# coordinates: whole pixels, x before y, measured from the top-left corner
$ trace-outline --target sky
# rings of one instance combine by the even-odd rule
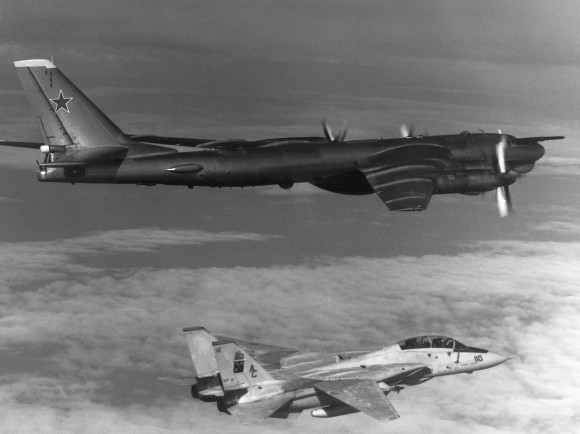
[[[379,1],[374,2],[238,1],[144,1],[0,0],[0,139],[41,141],[41,137],[13,68],[13,60],[48,57],[126,133],[191,137],[256,139],[272,137],[321,135],[321,118],[338,127],[348,120],[350,138],[397,137],[401,123],[413,123],[419,133],[450,134],[466,130],[502,131],[518,136],[565,135],[566,140],[545,143],[546,154],[533,171],[513,184],[514,215],[499,219],[493,192],[484,196],[436,195],[425,212],[392,214],[376,196],[340,196],[301,184],[288,191],[274,187],[234,190],[155,186],[41,184],[35,180],[40,151],[0,148],[0,431],[25,433],[100,432],[148,433],[385,432],[515,433],[576,432],[580,431],[579,318],[580,244],[580,126],[580,29],[577,24],[580,7],[576,1],[545,2]],[[304,413],[296,422],[270,420],[260,426],[240,426],[234,418],[217,412],[215,404],[191,400],[188,388],[158,381],[157,377],[191,375],[192,365],[180,328],[201,325],[218,334],[310,351],[376,349],[418,334],[441,334],[512,357],[510,361],[491,370],[441,378],[388,396],[402,418],[382,423],[360,414],[325,420]]]

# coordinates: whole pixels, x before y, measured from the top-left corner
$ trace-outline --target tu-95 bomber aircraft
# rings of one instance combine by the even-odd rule
[[[15,62],[16,69],[41,131],[43,143],[2,141],[0,145],[39,149],[46,155],[39,167],[38,180],[46,182],[87,183],[127,183],[145,185],[155,184],[222,187],[237,187],[271,185],[290,188],[296,183],[307,182],[325,190],[343,194],[360,195],[376,193],[390,210],[419,211],[426,209],[433,194],[457,193],[475,195],[496,189],[500,215],[507,215],[511,207],[509,187],[516,179],[516,174],[529,172],[544,153],[540,141],[562,139],[562,136],[517,138],[511,135],[464,132],[460,134],[431,136],[414,136],[411,129],[405,130],[402,138],[388,139],[346,140],[346,129],[336,134],[323,122],[324,137],[290,137],[250,141],[242,140],[217,140],[125,134],[49,60],[36,59]]]
[[[400,417],[386,395],[394,391],[398,392],[406,386],[418,385],[439,376],[472,372],[493,367],[505,362],[507,358],[484,349],[466,346],[452,338],[441,336],[422,336],[404,340],[376,351],[322,352],[301,352],[291,349],[211,335],[204,327],[191,327],[183,329],[196,373],[194,377],[163,377],[159,379],[177,384],[190,385],[193,398],[208,402],[217,402],[218,410],[234,416],[244,423],[257,423],[269,418],[293,419],[309,408],[313,417],[326,418],[362,412],[378,420],[391,420]]]

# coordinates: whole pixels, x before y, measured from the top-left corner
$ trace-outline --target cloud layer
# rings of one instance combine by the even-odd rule
[[[397,137],[400,123],[411,122],[432,134],[499,128],[517,136],[566,135],[565,141],[546,142],[546,154],[531,174],[513,186],[515,213],[510,219],[497,219],[493,197],[436,196],[424,213],[390,214],[376,197],[343,197],[302,185],[288,192],[275,188],[240,191],[154,187],[38,184],[34,178],[39,151],[0,149],[0,400],[0,431],[29,433],[96,432],[379,432],[579,432],[578,368],[579,194],[576,183],[580,158],[578,46],[580,42],[577,1],[536,4],[521,0],[505,3],[406,1],[351,3],[293,1],[289,3],[176,1],[169,9],[164,1],[144,1],[0,0],[0,139],[40,141],[40,135],[12,66],[13,60],[50,57],[125,132],[211,138],[258,138],[321,134],[320,118],[335,126],[349,120],[349,138]],[[416,334],[440,333],[514,357],[511,363],[470,376],[449,376],[390,396],[402,419],[382,425],[363,415],[316,421],[306,413],[293,425],[274,420],[261,427],[243,427],[211,405],[190,400],[188,389],[157,381],[157,376],[190,374],[191,364],[185,343],[176,330],[199,323],[218,333],[308,350],[376,348]]]
[[[0,396],[8,410],[0,425],[2,431],[11,431],[24,421],[38,432],[73,432],[89,419],[96,432],[106,430],[152,432],[186,431],[193,424],[207,432],[234,429],[243,432],[282,429],[297,432],[359,427],[368,432],[382,431],[386,427],[360,415],[326,421],[313,420],[306,412],[293,426],[270,421],[264,428],[243,428],[217,412],[213,405],[190,401],[187,389],[156,382],[161,375],[188,375],[191,365],[184,342],[176,331],[182,326],[203,325],[217,333],[308,350],[376,348],[420,333],[447,333],[468,344],[488,348],[515,358],[511,364],[473,375],[448,377],[406,390],[391,398],[403,418],[388,425],[399,432],[416,432],[422,429],[451,432],[485,432],[492,429],[504,432],[566,432],[578,424],[576,390],[580,385],[570,373],[580,354],[575,348],[580,332],[576,319],[580,313],[580,301],[575,283],[580,277],[577,261],[580,243],[481,242],[468,253],[451,256],[372,258],[367,257],[321,258],[312,264],[253,267],[179,269],[119,268],[114,270],[77,264],[78,250],[100,256],[118,250],[118,237],[124,237],[129,247],[136,238],[162,240],[157,248],[175,236],[174,231],[143,230],[134,238],[124,231],[61,241],[58,255],[45,254],[51,243],[35,243],[27,248],[35,263],[10,264],[12,278],[2,288],[0,347],[5,357]],[[181,239],[183,243],[241,238],[262,239],[254,234],[223,235],[193,232]],[[21,245],[5,244],[0,246],[5,256],[21,254]],[[60,274],[46,274],[43,270],[61,268]]]

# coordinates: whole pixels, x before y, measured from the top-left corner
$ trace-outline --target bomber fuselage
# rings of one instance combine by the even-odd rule
[[[496,145],[500,139],[498,134],[462,134],[399,139],[362,140],[344,142],[312,141],[298,141],[289,139],[287,143],[278,143],[230,150],[198,149],[170,146],[166,154],[147,156],[129,154],[123,158],[96,162],[83,167],[65,168],[41,167],[38,180],[44,181],[82,183],[129,183],[151,185],[158,184],[221,187],[237,187],[273,185],[289,188],[295,183],[308,182],[330,191],[347,194],[371,194],[373,190],[359,170],[365,168],[369,157],[390,149],[413,143],[437,144],[450,149],[449,158],[438,161],[444,169],[421,175],[433,179],[436,193],[475,193],[491,190],[512,180],[497,173],[496,166]],[[506,151],[506,160],[512,171],[521,167],[529,171],[544,152],[543,147],[538,143],[523,145],[511,144],[512,137],[508,135],[509,141]],[[48,154],[48,163],[53,158]]]

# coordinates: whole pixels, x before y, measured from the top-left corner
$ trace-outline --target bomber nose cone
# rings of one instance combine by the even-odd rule
[[[503,181],[503,185],[509,185],[513,184],[516,180],[516,176],[510,173],[503,173],[502,175],[501,173],[501,178]]]
[[[537,145],[537,154],[536,161],[542,158],[545,152],[545,148],[542,145],[538,144]]]

